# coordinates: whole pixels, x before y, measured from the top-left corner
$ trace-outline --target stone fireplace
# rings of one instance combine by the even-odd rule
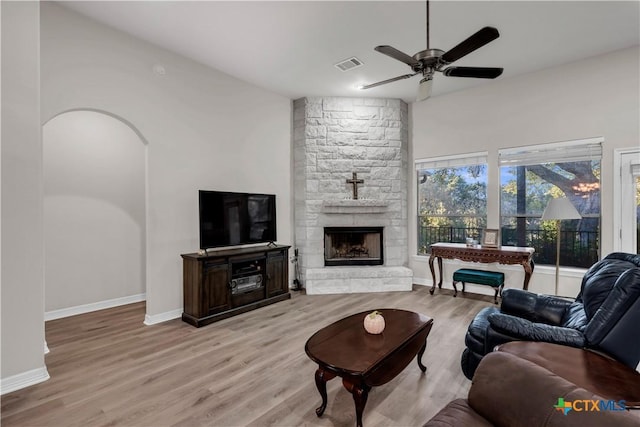
[[[301,280],[308,294],[398,291],[412,290],[413,273],[408,266],[407,193],[408,159],[408,115],[407,104],[400,100],[389,99],[317,97],[297,99],[294,103],[294,162],[295,244],[298,249]]]

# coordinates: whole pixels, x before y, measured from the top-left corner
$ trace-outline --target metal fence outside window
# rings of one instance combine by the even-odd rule
[[[560,265],[587,268],[599,260],[599,231],[561,230],[560,237]],[[418,254],[428,254],[428,249],[431,244],[439,242],[458,243],[464,243],[468,236],[479,240],[482,234],[481,228],[419,226],[418,231]],[[525,232],[526,245],[535,248],[534,258],[535,264],[548,265],[555,265],[556,259],[556,230],[530,229]],[[501,230],[501,244],[507,246],[517,246],[517,229],[504,226]]]

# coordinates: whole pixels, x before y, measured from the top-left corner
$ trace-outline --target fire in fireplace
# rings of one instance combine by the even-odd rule
[[[325,227],[324,231],[325,251],[324,249],[325,261],[325,266],[366,265],[381,265],[384,263],[383,252],[383,227]]]

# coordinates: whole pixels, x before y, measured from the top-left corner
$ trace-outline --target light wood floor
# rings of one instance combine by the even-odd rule
[[[292,426],[355,426],[355,412],[352,397],[343,387],[339,378],[328,382],[328,406],[321,419],[313,412],[321,400],[314,383],[315,364],[304,353],[304,343],[317,330],[349,314],[381,308],[399,308],[420,312],[435,319],[423,360],[428,369],[424,375],[414,361],[394,380],[370,392],[363,419],[364,426],[420,426],[452,399],[466,396],[470,383],[464,378],[459,365],[466,329],[473,316],[483,307],[491,304],[491,297],[468,295],[454,298],[446,290],[429,296],[428,287],[416,286],[413,292],[310,296],[294,292],[291,299],[200,328],[175,320],[152,326],[144,326],[144,302],[48,322],[46,326],[46,340],[51,351],[45,358],[51,380],[2,396],[1,426]]]

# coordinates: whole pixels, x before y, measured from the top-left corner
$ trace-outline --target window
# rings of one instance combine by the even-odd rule
[[[626,252],[634,252],[640,255],[640,152],[628,153],[624,156],[626,162],[622,163],[627,167],[621,173],[623,179],[622,186],[622,211],[623,223],[620,232],[623,245],[620,249]]]
[[[535,263],[555,265],[556,253],[556,228],[553,223],[539,220],[550,198],[567,197],[581,214],[582,219],[562,221],[560,265],[588,268],[599,259],[600,223],[600,186],[601,138],[500,150],[501,236],[503,245],[518,246],[530,246],[535,248]]]
[[[487,152],[420,160],[416,160],[418,199],[418,243],[417,254],[422,255],[427,254],[430,245],[437,242],[464,243],[467,236],[479,241],[483,229],[486,228],[487,155]]]
[[[636,222],[635,220],[636,225],[635,229],[636,243],[636,253],[640,255],[640,172],[638,175],[634,175],[636,188],[635,197],[635,216]]]
[[[640,148],[614,150],[614,166],[613,187],[615,191],[613,203],[614,219],[613,224],[615,232],[613,251],[619,251],[640,254]]]

